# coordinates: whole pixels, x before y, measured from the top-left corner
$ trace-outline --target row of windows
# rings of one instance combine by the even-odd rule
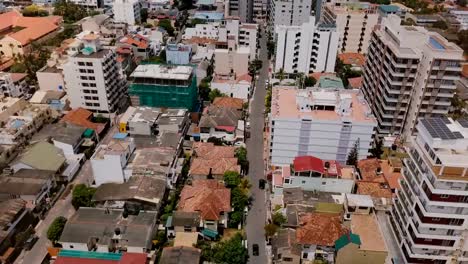
[[[95,96],[85,96],[84,98],[87,100],[99,100],[99,97]]]
[[[84,69],[79,69],[79,72],[82,73],[94,73],[94,70],[90,69],[86,70]]]
[[[93,76],[88,76],[90,77],[86,76],[80,76],[80,79],[83,80],[95,80],[95,77]]]
[[[82,83],[81,85],[84,87],[96,87],[96,83]]]
[[[88,103],[88,102],[84,104],[87,106],[101,107],[100,106],[100,104],[98,103]]]
[[[91,62],[85,62],[87,63],[83,62],[78,62],[78,65],[81,66],[93,66],[93,63]]]
[[[83,92],[87,94],[91,93],[92,94],[96,94],[99,92],[96,90],[90,90],[84,89]]]

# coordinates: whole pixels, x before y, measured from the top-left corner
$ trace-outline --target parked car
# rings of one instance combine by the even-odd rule
[[[259,245],[257,244],[253,244],[252,248],[253,252],[253,256],[259,256]]]
[[[27,251],[31,249],[37,241],[39,238],[38,236],[34,235],[30,237],[30,238],[25,241],[24,245],[24,249]]]
[[[266,180],[264,179],[260,179],[259,182],[259,188],[263,190],[264,188],[265,190]]]

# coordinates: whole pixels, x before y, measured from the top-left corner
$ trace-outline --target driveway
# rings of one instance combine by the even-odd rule
[[[256,264],[262,264],[267,263],[267,255],[265,251],[266,245],[265,241],[264,228],[266,220],[266,213],[268,209],[266,206],[266,194],[264,190],[260,190],[258,186],[259,179],[265,178],[264,159],[263,154],[263,147],[264,109],[264,99],[266,94],[265,85],[265,81],[268,71],[268,65],[266,45],[266,37],[262,36],[260,42],[259,57],[263,62],[263,67],[260,71],[257,84],[254,91],[254,95],[250,107],[250,118],[251,136],[247,141],[248,158],[250,163],[249,176],[252,186],[251,193],[253,200],[252,205],[247,217],[246,229],[249,251],[249,263]],[[259,244],[259,256],[252,256],[252,244]]]

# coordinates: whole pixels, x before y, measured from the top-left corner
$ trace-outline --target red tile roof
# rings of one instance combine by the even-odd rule
[[[149,44],[149,42],[147,38],[141,35],[137,34],[133,35],[127,35],[123,41],[121,42],[140,48],[144,48],[144,49],[148,48]]]
[[[207,220],[219,220],[221,212],[229,212],[231,208],[230,189],[226,188],[223,184],[216,180],[193,180],[192,185],[185,185],[180,196],[180,201],[178,206],[178,210],[186,212],[200,212],[202,219]]]
[[[223,175],[225,172],[230,171],[240,172],[240,166],[236,163],[238,162],[237,158],[223,158],[213,159],[195,158],[192,162],[189,173],[191,175],[202,175],[207,176],[211,173],[213,175]]]
[[[235,156],[235,147],[229,146],[217,146],[213,144],[215,143],[209,142],[194,142],[193,146],[194,156],[198,158],[211,159],[230,158],[234,158]]]
[[[81,108],[74,109],[70,111],[62,118],[61,122],[65,122],[74,124],[80,126],[95,130],[99,135],[104,129],[106,125],[99,123],[95,123],[90,120],[93,114],[93,113],[85,109],[80,107]]]
[[[22,80],[27,77],[27,74],[23,73],[11,73],[11,77],[13,82],[16,82]]]
[[[16,11],[12,11],[0,14],[0,31],[5,31],[16,27],[23,28],[21,30],[7,34],[10,37],[18,41],[23,45],[27,45],[32,41],[36,40],[58,29],[58,25],[62,22],[62,17],[57,16],[39,17],[24,17]]]
[[[296,237],[297,243],[305,245],[310,245],[333,246],[336,240],[343,235],[349,231],[341,224],[341,215],[337,214],[323,213],[311,213],[303,215],[300,219],[300,226],[296,232]]]
[[[243,108],[244,100],[239,98],[227,97],[218,97],[214,99],[213,104],[214,105],[220,107],[227,107],[234,108],[240,110],[244,109]]]
[[[357,164],[357,168],[359,169],[360,173],[362,179],[366,181],[381,182],[385,182],[385,177],[384,179],[383,174],[381,166],[381,161],[375,158],[373,158],[369,159],[359,160]]]
[[[345,64],[352,65],[360,66],[364,66],[365,62],[365,58],[363,54],[357,53],[343,53],[338,55],[339,59]]]
[[[311,156],[299,156],[294,159],[293,163],[293,167],[295,172],[308,171],[312,171],[319,172],[323,174],[325,172],[324,168],[324,164],[322,160],[318,158]]]
[[[357,77],[353,78],[350,78],[348,79],[349,85],[351,88],[356,89],[361,88],[362,86],[363,81],[363,77]]]
[[[368,195],[375,198],[392,198],[393,195],[389,185],[386,183],[378,182],[364,181],[360,180],[362,181],[356,181],[357,190],[356,192],[357,194]]]

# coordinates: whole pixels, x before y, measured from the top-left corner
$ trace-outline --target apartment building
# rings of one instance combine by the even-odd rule
[[[468,28],[468,10],[458,9],[454,10],[451,10],[450,13],[460,24],[460,30],[467,30]]]
[[[330,24],[335,24],[337,31],[340,34],[339,51],[343,53],[350,52],[354,52],[363,53],[367,51],[372,32],[375,26],[378,22],[379,16],[377,12],[377,7],[368,3],[350,3],[338,6],[330,3],[326,5],[322,11],[322,18],[325,23]]]
[[[257,36],[258,32],[258,24],[246,23],[241,23],[241,21],[237,19],[227,19],[225,26],[226,34],[227,36],[231,35],[234,36],[238,45],[241,46],[249,47],[250,51],[250,60],[254,60],[257,55],[257,46],[259,40]]]
[[[326,72],[334,72],[339,42],[339,35],[334,25],[329,25],[320,23],[316,25],[314,16],[310,16],[308,21],[299,26],[285,26],[283,25],[275,27],[276,39],[277,39],[275,59],[275,73],[282,69],[287,73],[299,73]]]
[[[279,166],[291,164],[296,156],[312,156],[326,160],[335,160],[344,165],[349,153],[355,142],[359,140],[359,159],[366,158],[370,147],[375,127],[377,123],[361,93],[354,90],[342,90],[334,91],[329,89],[325,90],[319,88],[305,89],[300,90],[294,87],[273,87],[270,126],[270,161],[272,165]]]
[[[104,49],[101,45],[98,35],[90,33],[69,46],[70,54],[68,61],[64,66],[64,78],[69,96],[71,107],[76,108],[81,107],[94,112],[105,113],[111,113],[119,111],[128,103],[126,85],[126,80],[120,76],[115,51],[108,49]]]
[[[391,134],[407,136],[412,133],[419,117],[430,117],[443,116],[448,113],[452,98],[456,90],[456,82],[460,77],[461,67],[460,63],[463,59],[463,50],[454,44],[449,42],[437,33],[428,31],[421,27],[401,26],[399,17],[395,15],[390,15],[382,20],[379,30],[375,30],[372,34],[363,76],[363,93],[378,121],[377,135],[381,136]]]
[[[26,81],[27,74],[23,73],[14,73],[0,72],[0,93],[4,95],[2,96],[9,97],[22,97],[26,92],[28,88]]]
[[[400,181],[401,189],[396,191],[390,219],[391,229],[401,253],[404,263],[422,263],[445,264],[457,263],[464,264],[468,263],[467,233],[468,227],[468,183],[467,179],[468,159],[468,120],[453,121],[448,118],[421,118],[416,127],[418,131],[418,136],[408,138],[408,157],[403,161],[402,176]]]
[[[129,25],[133,25],[137,24],[141,22],[141,18],[140,14],[141,10],[139,1],[137,0],[118,0],[114,1],[113,6],[114,20],[117,22],[127,23]]]
[[[104,3],[100,0],[70,0],[70,2],[72,2],[78,5],[80,5],[89,8],[102,8]]]
[[[235,37],[229,34],[227,44],[227,48],[220,49],[216,49],[214,55],[215,62],[214,63],[214,70],[217,75],[226,76],[242,76],[248,73],[248,66],[250,59],[250,48],[246,46],[239,46],[236,42]]]
[[[286,26],[299,26],[309,21],[309,17],[311,14],[311,9],[312,3],[307,1],[299,0],[270,0],[269,2],[268,11],[267,15],[269,19],[268,23],[270,27],[275,28],[273,27],[281,25]]]
[[[133,106],[167,107],[168,108],[184,108],[190,111],[195,108],[198,95],[198,89],[196,83],[196,77],[193,68],[190,66],[168,65],[146,64],[144,65],[139,65],[131,75],[132,83],[129,90],[130,98]]]

